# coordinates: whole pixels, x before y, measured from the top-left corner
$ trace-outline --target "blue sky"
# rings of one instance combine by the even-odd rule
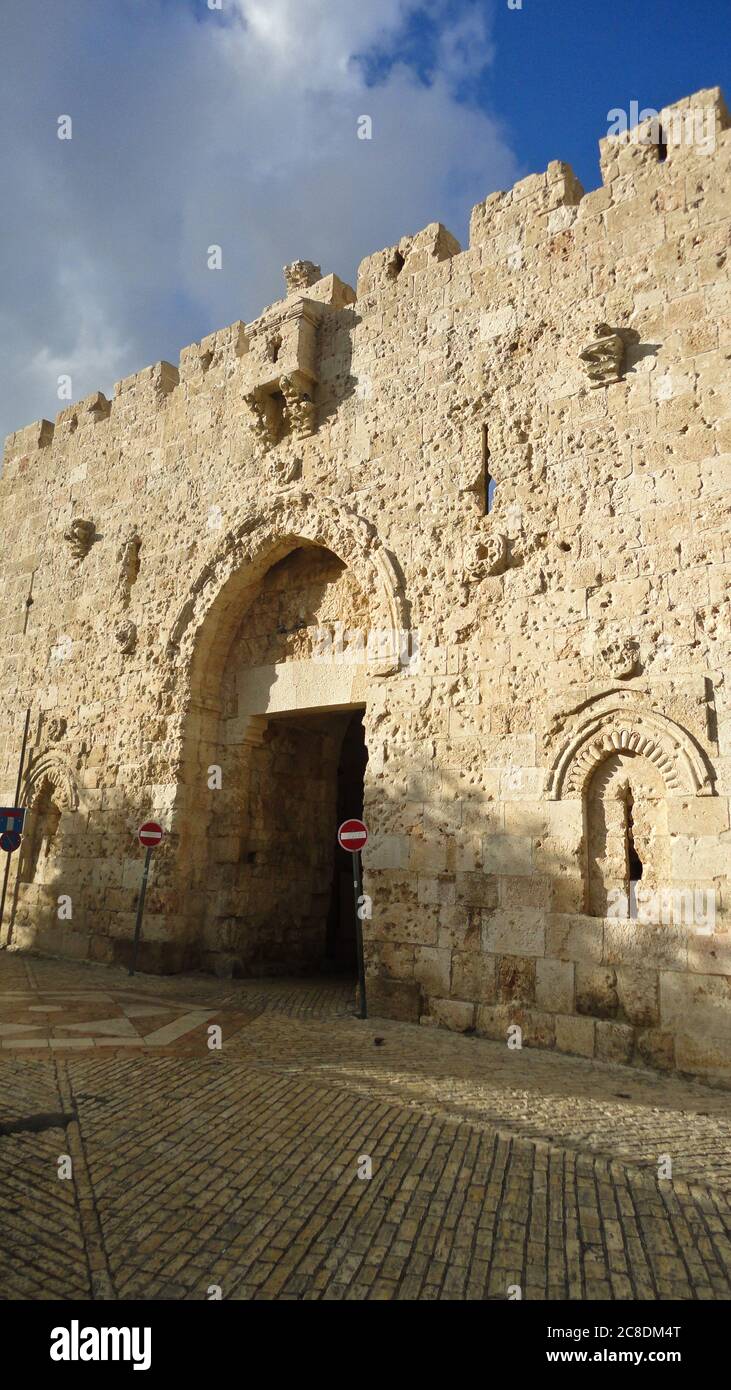
[[[465,244],[470,208],[488,194],[560,157],[570,163],[587,189],[599,184],[597,142],[606,132],[612,107],[660,106],[716,83],[731,97],[731,0],[523,0],[519,10],[500,0],[222,0],[220,11],[198,0],[7,0],[0,16],[0,163],[4,208],[0,239],[0,331],[6,348],[0,382],[0,435],[62,408],[57,377],[70,375],[74,400],[100,388],[111,395],[114,381],[162,357],[177,363],[180,348],[237,318],[251,319],[283,292],[281,266],[301,255],[353,282],[360,258],[439,219]],[[73,139],[57,140],[60,114],[72,115]],[[372,116],[373,140],[357,140],[357,119]],[[222,270],[208,269],[207,248],[222,246]]]
[[[490,109],[503,114],[521,163],[531,171],[545,168],[549,159],[564,158],[587,189],[599,185],[597,141],[606,131],[606,113],[614,107],[628,108],[631,99],[658,109],[705,87],[720,85],[731,103],[731,0],[572,0],[524,0],[522,12],[512,12],[504,4],[496,5],[494,32],[496,60],[479,85],[478,99]]]

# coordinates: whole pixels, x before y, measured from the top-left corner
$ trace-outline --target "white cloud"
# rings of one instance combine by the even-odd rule
[[[100,296],[94,296],[80,273],[61,267],[59,274],[59,290],[68,305],[69,330],[65,338],[63,350],[53,352],[46,343],[37,348],[28,361],[30,384],[39,396],[47,394],[48,382],[57,382],[61,375],[71,376],[73,402],[86,393],[84,384],[94,380],[97,388],[109,395],[129,359],[130,343],[117,338],[114,324],[105,313]],[[60,399],[57,409],[62,409],[72,402]]]
[[[225,21],[199,1],[121,0],[113,8],[84,0],[49,8],[45,0],[27,0],[2,20],[0,115],[5,141],[0,156],[5,202],[0,270],[0,325],[10,350],[0,382],[0,435],[59,409],[55,380],[63,371],[72,375],[75,400],[163,356],[176,363],[180,347],[237,317],[252,318],[282,293],[281,266],[301,255],[353,282],[360,258],[438,219],[463,240],[471,204],[516,178],[516,165],[500,128],[484,113],[455,98],[455,86],[491,59],[483,7],[464,6],[447,25],[435,0],[422,5],[438,29],[431,80],[423,83],[404,60],[384,65],[382,79],[369,86],[358,54],[396,52],[404,23],[418,6],[411,0],[224,0]],[[71,113],[75,136],[69,143],[56,139],[56,116]],[[364,113],[373,117],[373,140],[357,140],[356,119]],[[214,243],[223,247],[223,270],[208,270],[206,249]]]

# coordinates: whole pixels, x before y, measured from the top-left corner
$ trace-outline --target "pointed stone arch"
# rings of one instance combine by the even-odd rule
[[[321,546],[333,552],[350,570],[368,599],[374,627],[393,636],[391,645],[369,664],[370,674],[384,676],[399,670],[402,642],[399,635],[408,629],[407,607],[401,581],[393,560],[378,536],[374,526],[345,505],[324,501],[307,492],[280,498],[238,524],[225,535],[194,580],[170,630],[167,641],[168,658],[184,668],[208,662],[213,654],[208,644],[223,645],[240,619],[242,595],[259,581],[268,568],[301,544]],[[216,622],[206,621],[215,611]]]
[[[654,710],[637,707],[631,708],[616,700],[595,709],[577,724],[560,745],[549,771],[547,796],[550,800],[580,799],[593,772],[604,759],[615,754],[641,755],[656,767],[663,779],[667,795],[713,795],[713,772],[707,757],[690,734],[672,719]]]
[[[29,810],[33,809],[40,797],[46,782],[52,787],[54,801],[61,810],[75,811],[79,804],[79,795],[75,777],[67,762],[58,754],[47,752],[31,762],[24,781],[25,793],[25,803]]]

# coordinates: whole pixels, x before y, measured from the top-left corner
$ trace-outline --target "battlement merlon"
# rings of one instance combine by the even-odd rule
[[[315,281],[304,272],[290,276],[287,295],[264,310],[258,319],[247,325],[239,320],[180,350],[179,367],[162,360],[116,382],[111,400],[96,392],[62,409],[54,421],[42,420],[13,432],[6,438],[3,457],[3,475],[8,477],[26,470],[33,454],[54,444],[64,446],[67,439],[81,427],[149,410],[153,413],[179,385],[204,376],[212,367],[230,371],[238,359],[247,357],[253,347],[253,357],[259,356],[263,341],[271,342],[279,332],[284,339],[294,325],[302,324],[316,326],[319,316],[328,309],[336,311],[347,308],[355,302],[355,291],[335,274],[322,276]],[[305,347],[304,375],[314,377],[314,351],[311,340]],[[286,361],[286,353],[279,371],[296,371],[302,365],[298,360]],[[296,262],[294,266],[311,266],[312,262]]]
[[[473,209],[470,224],[470,249],[491,243],[497,261],[564,229],[576,219],[599,214],[641,193],[651,181],[685,173],[689,168],[708,169],[709,156],[731,141],[731,119],[720,87],[705,89],[661,109],[654,118],[639,110],[638,114],[647,118],[630,126],[631,111],[627,113],[627,129],[603,137],[599,142],[602,187],[586,192],[569,165],[561,161],[551,161],[545,173],[529,175],[508,190],[494,193]]]
[[[569,228],[576,221],[609,212],[616,218],[631,199],[655,189],[660,180],[672,184],[678,208],[684,208],[686,195],[680,184],[689,170],[701,175],[709,168],[711,155],[731,149],[731,117],[719,87],[707,88],[660,109],[656,117],[639,112],[645,119],[599,141],[602,186],[586,193],[568,164],[553,160],[544,173],[531,174],[505,191],[494,192],[471,210],[469,251],[480,248],[495,261],[517,269],[524,251]],[[283,343],[294,322],[300,322],[301,351],[307,359],[308,318],[314,324],[317,305],[346,310],[356,302],[409,284],[412,275],[463,253],[461,245],[441,223],[430,223],[425,229],[365,258],[358,267],[357,293],[335,275],[321,276],[319,266],[300,260],[285,268],[288,295],[271,305],[249,326],[238,321],[181,350],[179,368],[161,361],[118,382],[111,402],[98,392],[59,412],[55,425],[44,419],[13,432],[4,442],[4,473],[26,471],[32,455],[75,432],[80,426],[105,422],[118,412],[156,410],[177,386],[224,364],[229,372],[238,358],[246,357],[256,339],[266,340],[268,354],[283,324]],[[313,311],[293,308],[310,303]]]

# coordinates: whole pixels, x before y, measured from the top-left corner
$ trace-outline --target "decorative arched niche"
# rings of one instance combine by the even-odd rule
[[[53,800],[59,809],[73,811],[78,808],[79,800],[77,785],[73,772],[64,758],[52,752],[46,752],[31,762],[24,781],[25,793],[25,803],[29,810],[33,809],[47,788],[51,791]]]
[[[27,813],[19,871],[20,881],[26,883],[44,882],[48,874],[52,874],[54,861],[58,851],[57,837],[63,812],[75,811],[79,804],[78,790],[73,773],[64,759],[58,754],[47,752],[31,762],[24,781],[24,800],[27,807]]]
[[[618,701],[595,708],[575,725],[559,747],[549,771],[548,796],[551,801],[582,798],[588,780],[600,762],[612,755],[640,756],[652,763],[661,776],[667,795],[711,795],[713,791],[713,775],[709,761],[692,736],[672,719],[655,711],[628,707]]]
[[[662,892],[672,881],[671,844],[668,827],[668,803],[669,799],[713,794],[713,773],[707,757],[694,738],[675,721],[657,711],[610,698],[605,698],[579,717],[558,748],[549,772],[548,795],[550,799],[580,803],[583,829],[582,860],[584,911],[594,916],[623,915],[622,904],[631,912],[633,892]]]
[[[639,890],[657,892],[669,884],[672,872],[665,783],[662,774],[652,760],[642,754],[617,750],[607,756],[595,767],[586,784],[584,807],[584,831],[586,850],[585,903],[589,915],[604,917],[633,908],[631,895]]]

